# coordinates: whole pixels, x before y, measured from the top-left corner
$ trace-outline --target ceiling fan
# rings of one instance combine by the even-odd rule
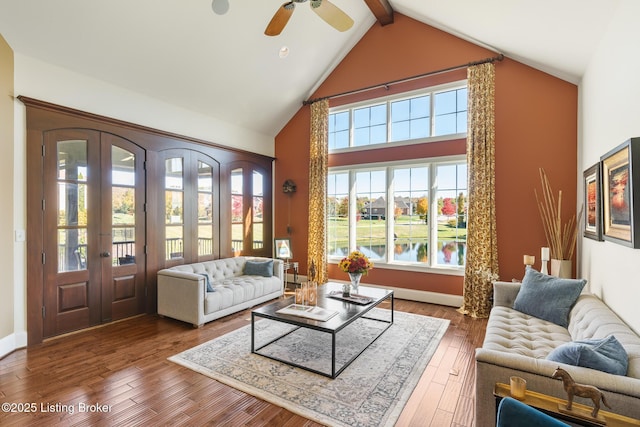
[[[342,32],[346,31],[352,27],[355,22],[347,14],[328,0],[310,0],[310,8],[322,19],[337,30]],[[295,7],[295,3],[303,3],[309,0],[292,0],[283,4],[278,9],[265,29],[265,35],[270,36],[276,36],[281,33],[293,13]]]
[[[354,22],[347,14],[328,0],[291,0],[281,5],[275,13],[265,30],[265,35],[270,36],[276,36],[280,34],[288,22],[295,8],[295,4],[310,1],[310,7],[317,15],[330,25],[339,31],[343,32],[348,30],[353,26]],[[221,15],[226,13],[229,8],[229,0],[212,0],[212,8],[215,13]]]

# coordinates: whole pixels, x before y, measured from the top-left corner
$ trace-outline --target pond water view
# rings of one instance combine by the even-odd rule
[[[440,240],[438,243],[437,260],[433,265],[460,266],[465,266],[466,245],[465,241]],[[410,262],[414,262],[427,264],[430,261],[428,257],[429,253],[427,242],[396,242],[393,247],[393,261]],[[374,262],[385,262],[387,258],[387,248],[385,244],[379,245],[358,245],[356,249],[362,252]],[[348,247],[329,247],[329,256],[336,257],[342,257],[347,256],[350,251]]]

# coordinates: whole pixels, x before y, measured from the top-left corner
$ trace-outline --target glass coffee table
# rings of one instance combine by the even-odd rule
[[[357,294],[372,299],[368,304],[350,302],[332,297],[329,294],[342,289],[342,284],[330,282],[318,287],[318,299],[317,306],[327,312],[337,312],[325,322],[297,315],[278,312],[294,304],[294,297],[285,298],[252,311],[251,322],[251,351],[256,354],[328,377],[335,378],[387,330],[393,324],[394,302],[393,291],[384,289],[360,286]],[[270,346],[277,345],[281,340],[292,339],[302,329],[305,334],[319,334],[318,339],[310,338],[316,343],[330,340],[330,369],[321,369],[312,363],[306,363],[295,355],[296,348],[295,344],[289,352],[293,355],[287,358],[266,351]],[[255,325],[258,319],[267,319],[274,322],[291,325],[274,337],[269,337],[258,345],[260,330]],[[385,301],[389,303],[390,309],[371,311]],[[346,349],[355,341],[360,342],[359,347]],[[351,326],[352,329],[347,333],[345,329]],[[349,339],[349,345],[345,345],[345,339]],[[337,361],[337,352],[340,352],[340,356]],[[350,338],[354,336],[363,340]],[[363,328],[355,330],[353,328]]]

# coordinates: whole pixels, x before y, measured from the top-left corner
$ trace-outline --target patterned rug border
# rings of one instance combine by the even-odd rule
[[[190,352],[209,345],[213,342],[224,338],[241,334],[243,330],[250,329],[252,325],[247,325],[242,327],[167,358],[172,362],[199,373],[245,393],[286,409],[291,412],[324,425],[340,427],[345,425],[334,418],[297,404],[269,392],[261,390],[255,386],[240,381],[193,362],[180,358],[183,353]],[[412,368],[413,372],[420,370],[419,375],[411,375],[400,392],[395,405],[386,415],[386,421],[394,421],[383,425],[393,425],[400,415],[421,377],[424,370],[432,358],[450,323],[450,320],[403,312],[395,311],[393,315],[397,318],[391,328],[384,333],[388,334],[392,332],[393,327],[398,327],[398,316],[413,317],[417,320],[421,318],[439,322],[438,326],[420,358]],[[245,353],[251,357],[259,358],[265,362],[275,365],[282,365],[282,363],[251,353],[248,346]],[[290,367],[296,371],[316,375],[295,367]],[[352,366],[348,366],[341,375],[345,374]],[[382,340],[382,336],[377,341]],[[357,359],[352,363],[357,363]]]

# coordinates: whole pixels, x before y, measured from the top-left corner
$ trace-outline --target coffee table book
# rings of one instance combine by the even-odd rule
[[[303,317],[319,321],[327,321],[339,313],[334,310],[328,310],[321,307],[315,306],[310,306],[298,304],[292,304],[276,311],[277,313],[281,314],[285,314]]]

